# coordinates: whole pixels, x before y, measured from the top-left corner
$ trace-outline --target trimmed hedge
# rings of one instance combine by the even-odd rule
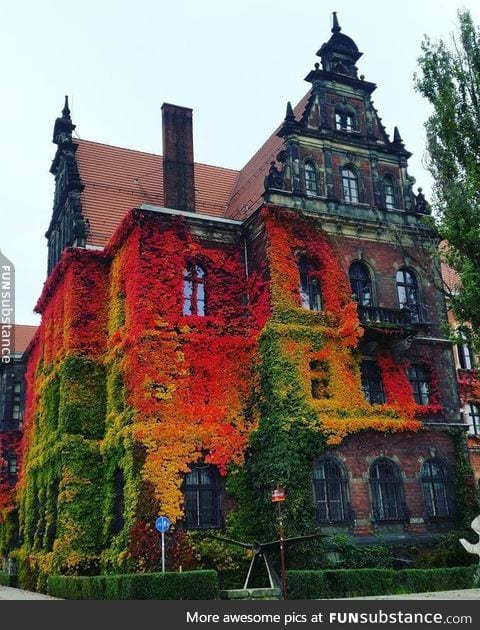
[[[287,572],[287,586],[289,599],[323,599],[353,597],[362,597],[380,595],[463,589],[473,588],[476,566],[464,567],[429,569],[409,569],[398,571],[390,569],[352,569],[313,571],[291,570]]]
[[[15,587],[17,584],[17,577],[13,575],[11,575],[5,572],[0,572],[0,586],[11,587]]]
[[[210,570],[202,570],[180,573],[169,572],[165,573],[148,573],[113,575],[87,576],[49,576],[48,581],[48,595],[65,599],[88,600],[144,600],[148,599],[167,600],[205,600],[218,599],[218,577],[216,571]]]

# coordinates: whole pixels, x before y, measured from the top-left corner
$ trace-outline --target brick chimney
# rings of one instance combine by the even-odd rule
[[[192,109],[165,103],[162,106],[163,152],[164,203],[165,207],[192,212],[195,212],[195,196],[193,154]]]

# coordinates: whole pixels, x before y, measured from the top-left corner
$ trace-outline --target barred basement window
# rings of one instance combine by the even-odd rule
[[[351,521],[350,508],[348,498],[348,481],[346,472],[341,462],[332,456],[327,456],[315,462],[313,475],[314,495],[317,523],[344,523]]]
[[[428,372],[426,368],[418,365],[414,365],[407,368],[407,375],[413,390],[413,394],[416,402],[420,405],[426,405],[430,403],[430,381]]]
[[[184,524],[186,529],[218,528],[222,527],[221,501],[221,480],[217,469],[212,466],[207,465],[203,466],[194,466],[191,471],[185,477],[183,486],[184,508]]]
[[[206,304],[205,281],[206,273],[202,266],[194,263],[188,263],[184,271],[183,284],[183,315],[195,315],[202,316],[206,315]]]
[[[361,364],[361,384],[365,399],[371,404],[383,404],[385,400],[383,385],[380,370],[376,362],[372,360],[363,360]]]
[[[111,533],[114,535],[118,534],[123,528],[124,524],[124,474],[122,468],[116,468],[113,479],[114,492],[113,517],[111,527]]]
[[[358,302],[362,306],[372,306],[372,286],[370,274],[365,264],[361,262],[354,262],[350,265],[349,272],[349,276],[352,292],[355,295]]]
[[[370,469],[370,482],[372,501],[373,517],[375,521],[402,521],[407,520],[407,512],[404,499],[404,494],[403,483],[399,468],[392,460],[385,458],[379,458],[372,465]]]
[[[454,514],[454,495],[453,480],[450,472],[445,462],[437,458],[426,459],[422,467],[421,474],[422,485],[427,515],[428,518],[432,520],[446,518],[451,518]]]
[[[300,290],[301,304],[304,309],[315,311],[320,311],[322,308],[320,285],[318,278],[314,276],[315,270],[311,262],[307,258],[306,256],[301,256],[298,263],[299,267],[300,283]]]

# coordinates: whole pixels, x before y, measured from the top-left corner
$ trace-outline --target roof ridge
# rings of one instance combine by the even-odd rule
[[[90,140],[82,138],[73,138],[74,142],[81,143],[87,143],[93,145],[97,145],[114,149],[117,149],[131,153],[139,153],[150,156],[154,157],[158,157],[163,159],[163,155],[159,153],[155,153],[139,149],[134,149],[117,145]],[[194,164],[202,166],[211,167],[228,171],[239,173],[241,169],[237,169],[229,167],[212,164],[204,162],[194,161]]]

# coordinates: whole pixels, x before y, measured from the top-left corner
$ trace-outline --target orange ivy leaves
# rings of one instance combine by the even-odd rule
[[[112,352],[122,357],[127,402],[135,411],[133,435],[146,449],[142,477],[150,483],[162,511],[174,520],[182,516],[180,485],[190,465],[202,459],[217,466],[224,474],[228,463],[242,461],[252,423],[247,412],[252,380],[253,345],[248,333],[247,316],[244,305],[245,273],[239,249],[232,245],[212,248],[193,237],[180,220],[162,224],[146,215],[140,215],[137,232],[125,244],[125,251],[117,253],[117,284],[124,287],[125,323],[111,339]],[[200,263],[206,271],[207,312],[205,317],[183,316],[183,272],[188,262]]]
[[[270,265],[272,306],[274,316],[276,311],[281,314],[290,309],[300,309],[298,257],[305,254],[316,270],[310,275],[317,275],[320,283],[323,306],[323,321],[334,336],[341,340],[341,344],[346,347],[355,347],[362,334],[355,304],[352,299],[350,286],[347,278],[339,263],[338,253],[328,240],[326,236],[311,219],[299,217],[297,213],[275,208],[267,207],[262,214],[266,227],[268,242],[267,252]],[[322,321],[321,317],[316,313],[317,323]]]

